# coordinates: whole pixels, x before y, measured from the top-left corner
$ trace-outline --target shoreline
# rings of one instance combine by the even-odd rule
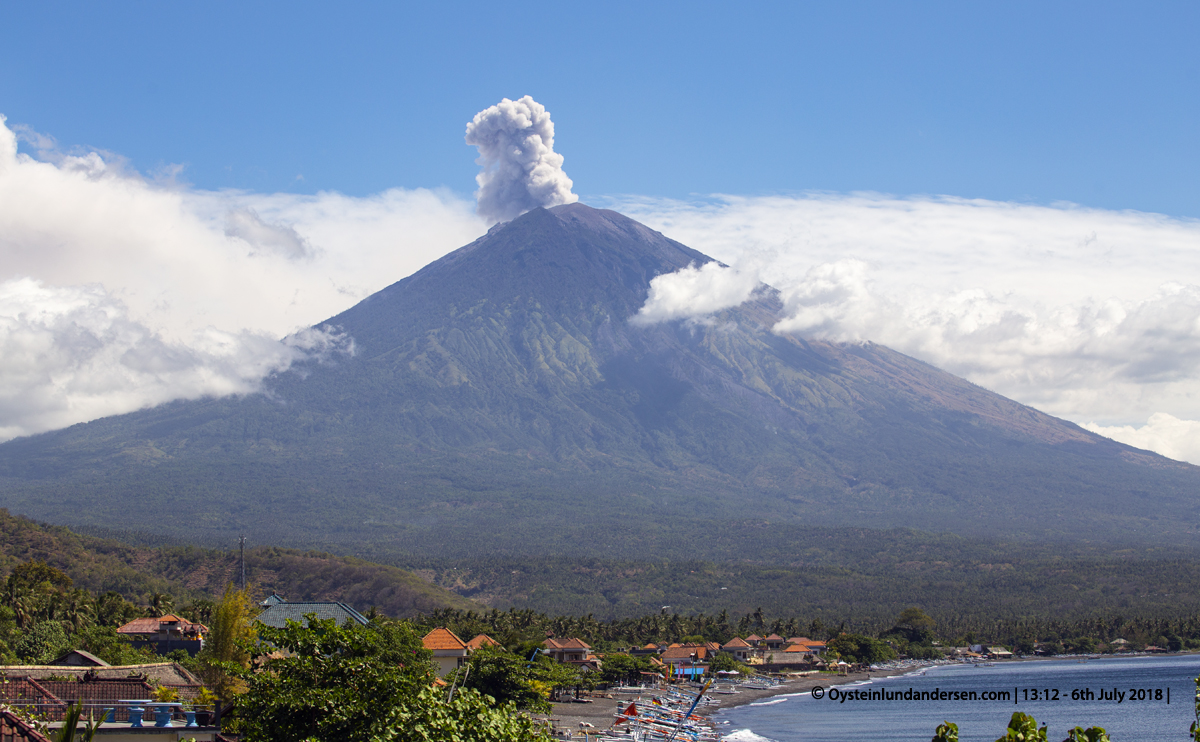
[[[571,732],[577,739],[582,739],[585,731],[591,736],[612,726],[615,710],[625,708],[630,702],[653,694],[653,688],[643,693],[595,692],[577,703],[553,703],[551,714],[530,714],[535,719],[549,723],[561,739],[571,738],[565,732]],[[802,693],[818,685],[830,687],[901,676],[922,671],[939,665],[930,663],[898,669],[851,673],[844,676],[816,674],[786,681],[777,687],[769,689],[742,689],[734,694],[715,694],[710,690],[708,694],[718,702],[714,705],[698,707],[695,713],[712,718],[724,710],[749,705],[774,697]],[[1093,659],[1094,655],[1069,655],[1050,657],[1027,657],[999,660],[1002,664],[1079,659]],[[1158,656],[1138,654],[1125,656],[1130,659]],[[1176,654],[1195,654],[1195,652],[1184,652]]]
[[[614,712],[639,698],[654,694],[651,689],[644,693],[597,693],[581,702],[554,703],[551,714],[533,714],[534,719],[548,722],[559,738],[567,738],[564,733],[569,732],[580,738],[584,731],[591,735],[609,728],[614,720]],[[743,689],[734,694],[708,694],[719,702],[714,705],[698,707],[695,713],[710,717],[726,709],[742,706],[777,696],[801,693],[819,685],[828,687],[903,675],[924,669],[921,667],[883,671],[851,673],[847,675],[813,675],[788,681],[770,689]]]

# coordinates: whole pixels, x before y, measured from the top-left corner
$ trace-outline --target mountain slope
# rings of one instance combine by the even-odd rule
[[[35,517],[151,530],[213,540],[247,529],[260,541],[356,550],[364,556],[571,553],[633,556],[750,557],[787,532],[771,524],[894,526],[1035,538],[1189,542],[1200,517],[1195,500],[1200,470],[1101,438],[878,345],[839,345],[771,333],[782,305],[766,286],[753,300],[703,323],[669,323],[645,328],[629,325],[656,275],[710,259],[615,213],[575,204],[527,213],[328,321],[354,339],[355,354],[302,365],[268,380],[264,394],[172,404],[0,445],[0,504]]]
[[[229,582],[236,582],[241,573],[238,552],[190,547],[138,547],[117,540],[74,533],[67,529],[42,525],[0,509],[0,582],[18,564],[32,560],[43,561],[69,575],[77,586],[98,594],[111,590],[139,604],[147,604],[154,593],[168,593],[179,603],[200,598],[212,599],[220,596]],[[397,568],[329,554],[259,546],[245,550],[247,584],[253,594],[263,596],[276,592],[294,601],[340,600],[364,611],[375,605],[386,615],[400,618],[444,608],[469,610],[480,606],[458,595],[432,585],[409,572]]]

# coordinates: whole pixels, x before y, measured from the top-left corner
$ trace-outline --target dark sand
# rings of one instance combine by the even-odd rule
[[[583,728],[592,733],[607,729],[613,724],[615,710],[626,708],[630,702],[640,697],[647,698],[653,694],[652,690],[642,694],[619,693],[597,691],[590,696],[584,697],[592,703],[554,703],[552,712],[549,716],[538,714],[535,718],[549,720],[554,730],[560,733],[572,732],[579,736]],[[785,682],[775,688],[764,690],[742,689],[737,694],[715,694],[710,690],[709,695],[720,702],[716,705],[698,707],[696,713],[711,715],[722,709],[744,705],[775,696],[804,692],[818,685],[826,687],[903,674],[913,669],[886,672],[854,673],[846,675],[815,674]],[[695,689],[688,687],[684,691],[694,693]],[[580,727],[590,723],[592,727]]]

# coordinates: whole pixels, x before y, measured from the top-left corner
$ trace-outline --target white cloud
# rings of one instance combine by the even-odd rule
[[[321,357],[354,350],[351,340],[330,329],[307,329],[283,339],[244,330],[234,333],[208,328],[183,343],[169,343],[150,328],[130,319],[123,305],[99,286],[49,287],[29,278],[0,282],[0,355],[5,383],[0,389],[0,436],[5,439],[31,431],[46,430],[175,399],[254,392],[262,378],[303,358]]]
[[[754,198],[720,197],[694,202],[634,198],[608,199],[609,205],[727,264],[712,263],[656,279],[639,322],[703,315],[743,302],[760,279],[781,289],[787,314],[779,329],[842,340],[872,340],[897,348],[1004,394],[1136,445],[1200,462],[1192,442],[1200,412],[1200,222],[1150,214],[953,199],[818,194]],[[334,352],[346,338],[302,331],[483,233],[487,225],[469,201],[444,191],[394,189],[362,199],[329,192],[310,196],[202,191],[140,176],[109,153],[59,151],[51,138],[21,129],[21,140],[37,151],[36,159],[18,151],[18,135],[0,119],[0,375],[0,439],[148,406],[168,399],[253,391],[263,376],[309,354]],[[564,182],[553,177],[548,193],[562,195]]]
[[[917,357],[1013,398],[1067,419],[1121,432],[1162,412],[1186,421],[1200,419],[1200,222],[1151,214],[936,198],[901,199],[876,195],[745,198],[721,197],[702,202],[615,198],[610,205],[746,273],[753,273],[782,291],[786,314],[776,330],[841,341],[875,341]],[[1199,462],[1186,425],[1150,425],[1155,434],[1137,437],[1158,452]],[[685,307],[699,299],[673,296],[673,305]],[[706,288],[680,282],[700,293]]]
[[[46,430],[175,399],[252,391],[265,375],[305,357],[344,347],[345,339],[304,330],[480,235],[487,226],[472,213],[474,204],[447,192],[397,189],[361,199],[328,192],[310,196],[196,191],[171,182],[148,180],[102,152],[59,153],[52,139],[23,130],[21,138],[36,147],[38,159],[19,152],[17,135],[0,116],[0,373],[5,383],[0,395],[0,439]]]
[[[1091,423],[1084,424],[1083,427],[1096,433],[1136,447],[1152,450],[1174,459],[1200,463],[1200,420],[1182,420],[1166,413],[1156,413],[1150,417],[1146,424],[1140,427],[1130,426],[1102,426]]]
[[[648,299],[638,313],[631,320],[634,324],[647,325],[679,318],[704,316],[720,310],[739,305],[749,299],[759,282],[756,276],[740,272],[713,261],[700,266],[693,264],[676,272],[658,276],[651,280]]]
[[[527,95],[515,101],[505,98],[498,104],[479,112],[466,127],[466,143],[477,147],[480,155],[476,162],[483,167],[477,178],[478,213],[490,223],[510,220],[532,209],[577,202],[578,197],[571,192],[573,184],[562,169],[564,157],[554,151],[554,126],[545,107]]]

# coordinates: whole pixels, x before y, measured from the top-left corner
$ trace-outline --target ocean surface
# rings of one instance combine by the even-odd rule
[[[1195,679],[1200,673],[1200,655],[1177,656],[1056,660],[1000,663],[990,667],[942,666],[907,675],[827,689],[820,700],[808,693],[780,696],[720,712],[715,718],[723,738],[735,742],[838,742],[883,739],[893,742],[928,742],[943,719],[958,723],[961,742],[992,742],[1003,735],[1013,711],[1025,712],[1047,726],[1050,741],[1060,742],[1074,726],[1103,726],[1115,742],[1141,742],[1151,740],[1186,740],[1194,715]],[[913,694],[925,692],[925,700],[879,700],[879,693],[903,694],[911,690]],[[872,692],[876,699],[839,701],[841,692]],[[959,698],[942,700],[943,693],[957,693]]]

